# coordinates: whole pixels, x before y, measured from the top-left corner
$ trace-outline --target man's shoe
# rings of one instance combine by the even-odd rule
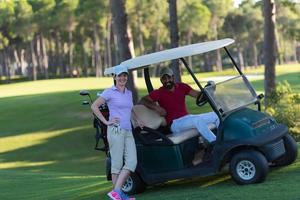
[[[107,194],[112,200],[123,200],[121,196],[121,194],[122,196],[121,191],[115,190],[113,190]]]

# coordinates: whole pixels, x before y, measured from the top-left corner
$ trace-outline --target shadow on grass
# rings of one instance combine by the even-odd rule
[[[0,108],[1,115],[0,124],[0,137],[11,136],[40,131],[51,131],[75,127],[85,125],[92,124],[92,114],[89,106],[82,106],[81,103],[83,99],[79,94],[79,91],[75,91],[71,92],[64,92],[44,94],[2,98],[0,100],[1,105],[5,105]]]
[[[41,143],[26,147],[16,149],[6,152],[0,154],[1,163],[0,168],[19,169],[24,169],[32,171],[46,172],[52,172],[75,173],[91,175],[103,174],[105,168],[104,163],[105,158],[104,153],[93,150],[94,140],[93,135],[89,133],[84,129],[80,129],[75,131],[66,132],[60,135],[45,139]]]

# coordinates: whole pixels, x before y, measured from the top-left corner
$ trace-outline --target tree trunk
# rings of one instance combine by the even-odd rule
[[[6,77],[5,83],[6,81],[6,83],[10,83],[11,77],[11,71],[9,53],[9,47],[5,47],[3,52],[4,62],[3,61],[4,65],[3,72]]]
[[[74,48],[73,41],[73,35],[72,31],[69,31],[68,34],[68,48],[69,46],[68,56],[69,60],[68,58],[68,64],[67,73],[69,73],[72,77],[73,75],[73,46]]]
[[[17,73],[18,75],[22,75],[22,71],[20,59],[18,54],[17,49],[15,49],[13,50],[15,61],[16,66],[17,64]]]
[[[5,64],[4,63],[4,55],[2,54],[4,54],[3,50],[0,50],[0,77],[2,77],[4,73],[4,69],[3,69]],[[1,78],[0,80],[0,85],[1,83]]]
[[[253,59],[252,57],[253,60],[253,64],[256,69],[258,66],[258,60],[257,55],[258,57],[257,52],[257,47],[255,42],[252,42],[252,43]]]
[[[82,47],[83,61],[83,73],[85,77],[88,77],[88,57],[86,51],[85,53],[84,45],[84,41],[82,41]]]
[[[275,80],[275,73],[276,53],[276,49],[275,44],[276,46],[275,29],[275,1],[273,0],[264,0],[264,19],[265,23],[264,30],[264,55],[265,71],[264,76],[265,74],[265,85],[264,83],[265,90],[265,94],[266,98],[265,100],[265,104],[268,105],[271,94],[276,89]]]
[[[32,80],[35,80],[33,81],[37,80],[37,61],[34,48],[34,39],[33,39],[30,44],[31,56],[31,76]]]
[[[42,64],[43,66],[45,79],[48,79],[49,78],[48,67],[48,57],[46,49],[46,45],[45,40],[42,34],[40,34],[40,39],[42,54]]]
[[[283,52],[281,50],[280,43],[281,45],[280,40],[278,32],[275,27],[276,21],[276,5],[275,0],[272,0],[273,3],[274,1],[274,9],[273,7],[274,11],[274,32],[275,42],[274,40],[275,46],[275,59],[276,57],[280,58],[278,60],[279,65],[281,65],[283,60],[284,60],[283,56]],[[282,36],[282,41],[285,41]],[[275,65],[277,60],[276,58]]]
[[[43,64],[42,60],[41,45],[41,33],[37,33],[34,38],[35,38],[35,46],[36,48],[34,49],[36,53],[37,67],[37,74],[43,73],[43,69],[42,64]]]
[[[243,54],[243,50],[242,49],[239,45],[237,49],[238,53],[238,57],[240,66],[239,66],[242,71],[244,71],[245,66],[244,61]]]
[[[32,77],[31,66],[31,41],[30,41],[26,43],[26,47],[24,53],[24,58],[25,62],[24,65],[24,69],[23,74],[24,72],[25,76],[27,76],[29,80],[32,80],[31,75]]]
[[[128,34],[127,19],[127,14],[125,10],[125,0],[111,0],[111,10],[113,18],[114,24],[113,22],[114,27],[114,31],[117,35],[118,43],[120,54],[121,61],[124,61],[128,59],[132,58],[132,53],[130,50],[130,39]],[[138,95],[136,86],[134,80],[135,82],[132,72],[131,73],[130,71],[128,80],[128,84],[127,84],[133,95],[133,99],[134,103],[137,103],[138,99]]]
[[[204,61],[203,72],[208,72],[212,71],[212,61],[211,63],[212,58],[211,60],[212,54],[209,52],[208,52],[204,54]]]
[[[18,49],[14,49],[13,53],[14,53],[15,62],[17,66],[17,74],[20,75],[24,75],[25,69],[26,65],[25,67],[25,50],[23,49],[22,48],[19,54],[17,50]]]
[[[299,43],[298,43],[296,47],[295,46],[296,50],[296,54],[297,60],[300,64],[300,45],[299,45],[300,43]]]
[[[135,56],[134,44],[132,34],[130,27],[128,27],[127,30],[129,42],[129,48],[131,55],[132,58],[136,57]],[[133,83],[136,83],[137,81],[137,70],[133,70],[135,71],[132,71]]]
[[[143,36],[141,25],[142,25],[141,9],[141,0],[136,0],[137,19],[137,27],[139,46],[139,51],[140,49],[139,55],[143,55],[145,50]],[[144,74],[142,70],[141,70],[139,74],[138,75],[139,77],[143,77]]]
[[[163,49],[162,46],[160,39],[160,29],[156,29],[155,39],[154,46],[154,52],[155,52],[159,51]],[[156,77],[160,76],[159,75],[160,69],[161,64],[159,63],[157,63],[154,68],[153,71],[152,75]]]
[[[96,69],[95,64],[95,51],[94,53],[95,50],[94,45],[94,41],[92,38],[90,45],[91,50],[92,48],[91,61],[92,70]]]
[[[192,31],[189,31],[187,36],[188,44],[189,45],[190,45],[192,41],[193,33]],[[190,68],[193,69],[192,58],[192,56],[189,56],[188,59],[188,63]]]
[[[49,38],[49,55],[48,64],[49,62],[48,66],[49,64],[48,71],[48,75],[50,71],[51,74],[55,74],[55,70],[53,69],[54,67],[55,62],[54,61],[53,43],[53,39],[51,35]]]
[[[54,69],[55,69],[57,75],[59,75],[63,78],[65,74],[64,73],[63,66],[62,55],[60,54],[64,53],[60,50],[62,49],[60,39],[60,35],[58,31],[55,34],[55,55],[56,59],[54,60],[56,60]]]
[[[222,63],[221,53],[220,49],[217,49],[216,52],[216,67],[218,72],[219,70],[219,72],[223,70]],[[215,18],[216,22],[214,24],[213,29],[214,27],[215,39],[218,40],[218,27],[217,22],[220,21],[216,19],[218,18]]]
[[[258,57],[258,63],[259,65],[263,65],[264,63],[264,59],[263,50],[264,52],[263,48],[259,50]]]
[[[223,70],[222,63],[221,53],[220,49],[217,49],[216,52],[217,60],[216,58],[216,63],[217,71],[219,72]]]
[[[117,33],[116,35],[115,31],[113,31],[113,43],[115,48],[114,55],[115,59],[115,63],[112,64],[115,65],[116,65],[120,63],[120,54],[118,44]]]
[[[21,49],[20,58],[21,70],[21,74],[24,75],[25,75],[26,62],[25,61],[25,49]]]
[[[137,14],[137,18],[138,38],[139,43],[140,55],[143,55],[144,51],[144,44],[142,31],[141,27],[142,23],[141,16],[141,2],[140,0],[136,0],[136,6]]]
[[[94,51],[93,49],[94,54],[94,58],[96,74],[96,77],[101,77],[102,75],[101,64],[100,47],[99,37],[98,34],[97,27],[95,24],[93,31],[93,45]]]
[[[298,62],[297,57],[297,41],[295,40],[293,40],[293,45],[294,49],[293,54],[293,62],[297,63]]]
[[[285,40],[283,40],[283,48],[282,46],[283,50],[283,53],[284,51],[283,56],[284,60],[283,58],[284,63],[289,63],[290,61],[289,57],[289,53],[287,51],[287,43],[286,45],[287,41]]]
[[[112,32],[111,30],[112,26],[111,26],[112,24],[110,16],[107,23],[107,39],[106,37],[107,41],[106,44],[107,60],[107,66],[110,67],[112,66],[112,62],[111,47],[111,36]]]
[[[170,22],[169,24],[170,32],[171,48],[175,48],[178,47],[179,41],[178,31],[177,12],[177,0],[168,0],[169,6],[169,12]],[[181,82],[181,70],[179,66],[179,61],[177,58],[176,60],[172,60],[172,67],[174,74],[176,83],[177,82]]]
[[[105,68],[109,67],[108,66],[108,56],[107,52],[108,54],[107,49],[107,37],[104,37],[102,43],[103,48],[104,46],[103,53],[103,64],[101,70],[102,68],[102,74],[104,74]]]

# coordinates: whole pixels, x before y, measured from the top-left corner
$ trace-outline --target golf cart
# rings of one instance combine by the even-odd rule
[[[179,59],[193,78],[201,93],[196,101],[197,106],[202,106],[208,103],[211,108],[218,116],[220,120],[219,128],[212,125],[208,126],[216,135],[216,141],[213,147],[208,150],[206,143],[196,129],[187,130],[179,134],[172,134],[169,129],[165,128],[166,124],[165,119],[143,105],[135,105],[133,109],[145,124],[143,128],[137,126],[136,120],[132,118],[133,135],[135,139],[138,159],[138,163],[135,173],[131,174],[123,188],[126,193],[131,194],[142,192],[148,186],[166,182],[172,180],[185,178],[209,176],[219,173],[225,166],[229,166],[229,171],[234,181],[239,184],[249,184],[261,182],[265,180],[270,166],[282,166],[291,164],[297,158],[297,142],[289,135],[287,126],[278,123],[271,117],[261,111],[261,100],[264,95],[257,95],[247,78],[239,68],[226,47],[234,42],[231,38],[194,44],[162,51],[141,56],[124,61],[120,65],[124,66],[131,70],[143,69],[146,85],[149,93],[153,90],[148,68],[157,63]],[[201,84],[185,60],[186,57],[208,52],[223,48],[239,74],[227,80],[218,82],[209,81],[204,88]],[[97,130],[96,139],[96,149],[104,151],[107,156],[107,177],[110,181],[110,162],[108,145],[106,137],[106,127],[94,114],[94,126]],[[109,116],[108,106],[104,105],[99,108],[105,117]],[[105,70],[106,75],[113,74],[114,66]],[[104,148],[98,148],[99,139],[103,139]],[[200,162],[195,162],[195,157],[202,154]],[[81,95],[89,95],[88,91],[81,91]],[[90,104],[86,100],[83,104]]]

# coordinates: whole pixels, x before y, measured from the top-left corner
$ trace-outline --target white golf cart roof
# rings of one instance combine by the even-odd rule
[[[129,70],[131,70],[140,68],[153,64],[176,59],[204,53],[224,47],[234,43],[234,39],[227,38],[225,39],[219,40],[200,43],[193,44],[175,48],[170,49],[157,52],[137,57],[124,61],[119,65],[105,69],[104,75],[105,74],[106,75],[113,74],[115,70],[116,67],[125,67]]]

